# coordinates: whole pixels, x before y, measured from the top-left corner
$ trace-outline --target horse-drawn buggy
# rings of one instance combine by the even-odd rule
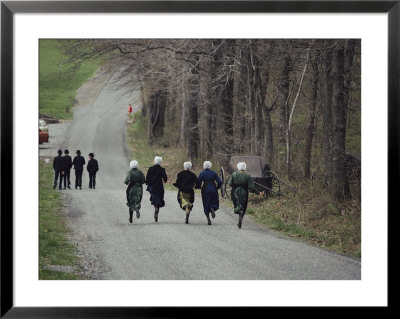
[[[296,190],[278,178],[277,174],[271,171],[270,167],[261,156],[232,156],[226,168],[222,167],[219,172],[219,175],[222,181],[221,194],[224,197],[231,199],[231,188],[228,184],[228,180],[230,175],[237,170],[237,164],[240,162],[245,162],[247,167],[246,171],[250,174],[255,185],[258,191],[263,192],[265,198],[276,196],[281,196],[288,198],[282,191],[283,186],[284,187],[295,195]]]

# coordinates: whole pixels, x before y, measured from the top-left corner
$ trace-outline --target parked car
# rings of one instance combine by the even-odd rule
[[[49,141],[49,137],[48,128],[46,122],[43,120],[39,120],[39,144],[45,143]]]

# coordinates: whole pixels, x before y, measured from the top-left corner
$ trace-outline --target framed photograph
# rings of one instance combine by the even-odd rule
[[[101,318],[162,317],[189,317],[195,312],[200,315],[266,312],[279,307],[389,307],[389,214],[399,182],[399,47],[400,1],[1,1],[1,318],[58,317]],[[36,133],[39,118],[39,142]]]

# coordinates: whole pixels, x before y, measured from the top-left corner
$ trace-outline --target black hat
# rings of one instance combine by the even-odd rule
[[[81,151],[79,150],[76,151],[77,154],[81,154]]]
[[[61,155],[62,154],[62,150],[60,149],[56,152]]]
[[[89,156],[94,157],[94,153],[89,153]]]
[[[69,150],[67,149],[65,149],[64,152],[65,154],[69,154]]]

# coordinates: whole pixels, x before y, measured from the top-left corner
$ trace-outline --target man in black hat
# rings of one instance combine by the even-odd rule
[[[60,176],[59,184],[59,188],[61,191],[62,187],[62,182],[64,174],[65,168],[64,160],[62,157],[62,150],[57,150],[58,156],[55,157],[53,161],[53,168],[55,172],[54,182],[53,189],[55,189],[57,185],[58,176],[59,178]]]
[[[93,153],[89,153],[89,159],[87,167],[87,169],[89,173],[89,188],[94,189],[95,189],[96,179],[96,174],[99,168],[98,167],[98,163],[96,159],[94,159],[94,155]]]
[[[64,190],[67,186],[70,190],[70,170],[72,166],[72,160],[70,155],[69,157],[69,151],[70,150],[66,149],[64,151],[64,158],[63,156],[65,166],[64,183]]]
[[[83,167],[85,164],[85,160],[83,156],[81,156],[81,151],[79,150],[76,151],[77,156],[74,157],[72,164],[74,166],[75,172],[75,178],[76,176],[75,183],[75,189],[79,188],[82,189],[82,179]]]

